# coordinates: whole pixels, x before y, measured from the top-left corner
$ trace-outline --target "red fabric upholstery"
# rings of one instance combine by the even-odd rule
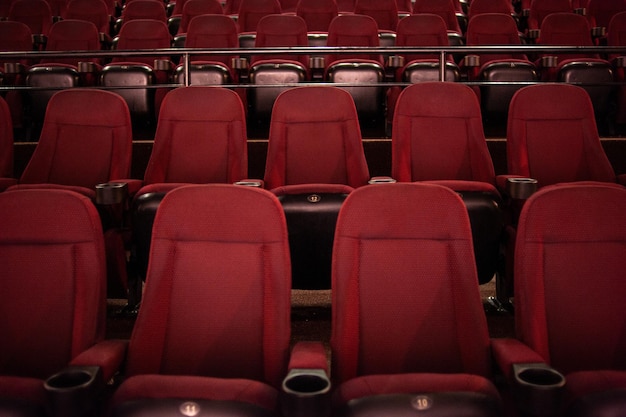
[[[193,18],[189,24],[185,42],[185,48],[237,48],[239,44],[237,28],[236,24],[231,17],[224,15],[201,15]],[[236,56],[225,55],[203,56],[194,55],[190,58],[194,62],[220,62],[229,69],[231,66],[231,59]]]
[[[247,140],[244,109],[239,96],[231,90],[199,86],[174,89],[167,94],[163,101],[155,136],[154,147],[146,170],[144,184],[167,183],[208,183],[212,182],[231,183],[247,178]]]
[[[264,182],[269,190],[285,185],[320,183],[343,184],[355,188],[366,184],[369,178],[369,174],[364,154],[359,124],[354,103],[349,93],[334,87],[303,87],[287,90],[278,97],[273,109]]]
[[[33,42],[32,33],[29,27],[25,23],[13,21],[0,21],[0,51],[9,52],[32,51],[33,47]],[[29,63],[28,59],[22,59],[8,58],[0,61],[1,62],[19,62],[25,65]]]
[[[152,49],[158,49],[169,48],[171,45],[171,37],[165,21],[149,19],[134,19],[123,24],[120,30],[117,50]],[[137,57],[117,57],[112,59],[112,62],[122,65],[126,63],[142,63],[152,68],[154,64],[155,59],[163,59],[163,57],[153,56],[139,56]],[[136,0],[142,2],[147,1],[152,3],[154,0]]]
[[[300,0],[297,5],[296,14],[304,19],[307,25],[307,30],[310,32],[327,32],[332,19],[338,15],[338,8],[335,0]]]
[[[38,144],[20,179],[20,184],[52,184],[83,187],[92,193],[97,184],[129,177],[132,147],[132,131],[128,107],[121,97],[113,93],[101,90],[85,89],[72,89],[59,92],[53,96],[50,102]]]
[[[133,0],[124,6],[121,17],[123,24],[127,23],[133,20],[142,19],[158,20],[167,23],[167,16],[164,4],[162,2],[153,0]]]
[[[495,13],[482,13],[470,19],[466,34],[466,42],[468,46],[481,45],[520,45],[521,41],[515,20],[509,14]],[[506,53],[504,54],[480,54],[480,61],[481,66],[487,65],[490,61],[499,60],[519,60],[528,61],[527,55],[523,54]]]
[[[469,87],[455,83],[426,82],[409,86],[401,94],[397,104],[394,121],[392,144],[392,177],[398,181],[404,182],[430,180],[453,180],[476,181],[490,184],[495,194],[495,172],[483,133],[480,107],[474,93]]]
[[[214,390],[201,388],[213,383],[206,379],[199,380],[195,389],[178,389],[189,385],[189,376],[251,379],[278,387],[286,371],[290,336],[290,262],[284,213],[276,197],[262,189],[234,185],[212,184],[181,187],[167,194],[159,207],[154,226],[150,262],[143,300],[130,342],[126,372],[142,389],[136,394],[142,398],[191,396],[209,399],[219,399]],[[267,398],[268,388],[248,381],[249,386],[256,385],[252,392],[252,397]],[[122,384],[114,400],[131,399],[126,384]],[[238,391],[243,383],[228,380],[219,386],[227,387],[232,383]],[[237,395],[231,388],[221,388],[231,395]]]
[[[450,0],[416,0],[413,5],[413,13],[418,14],[425,13],[436,14],[440,16],[444,19],[448,31],[461,34],[461,29],[456,14],[456,9],[453,2]]]
[[[440,16],[435,14],[424,13],[422,14],[417,14],[405,17],[398,22],[396,33],[396,46],[413,46],[417,47],[424,46],[449,46],[449,42],[445,22]],[[415,60],[422,60],[426,59],[439,60],[438,54],[404,54],[405,60],[405,65]]]
[[[110,34],[110,16],[108,6],[104,1],[84,0],[71,0],[68,4],[67,8],[63,16],[62,16],[64,20],[72,19],[93,22],[101,33]]]
[[[306,22],[301,17],[292,15],[280,14],[274,14],[262,17],[259,21],[256,32],[255,47],[261,48],[266,47],[308,47],[307,28]],[[289,55],[281,54],[279,55],[254,55],[251,59],[251,66],[261,61],[278,63],[285,62],[294,62],[305,69],[309,68],[308,55]]]
[[[626,1],[622,0],[590,0],[586,6],[586,15],[591,27],[601,27],[608,28],[611,18],[621,12],[626,12]]]
[[[21,190],[4,192],[0,196],[0,274],[2,293],[0,332],[4,335],[0,350],[0,397],[24,398],[42,400],[44,379],[61,370],[76,357],[104,338],[106,276],[103,235],[97,210],[89,199],[74,192],[55,190]]]
[[[517,235],[515,265],[515,310],[518,339],[540,354],[546,362],[566,375],[568,391],[577,396],[594,391],[626,386],[626,358],[623,353],[626,349],[626,336],[623,324],[626,317],[626,312],[623,307],[626,294],[626,282],[622,279],[625,266],[626,218],[622,209],[626,203],[626,190],[620,185],[587,182],[580,184],[564,184],[547,187],[534,194],[525,204],[520,218]],[[622,371],[620,376],[611,377],[611,371]],[[579,371],[588,371],[578,376]]]
[[[560,45],[583,46],[594,46],[590,30],[589,24],[585,17],[577,14],[564,12],[562,13],[552,13],[544,19],[541,28],[540,37],[537,43],[543,45]],[[582,53],[578,54],[568,54],[560,55],[560,61],[584,58],[598,58],[597,54]],[[556,55],[552,53],[549,55]]]
[[[223,9],[218,0],[187,0],[182,10],[180,25],[178,31],[179,34],[186,33],[190,22],[194,17],[205,14],[223,14]],[[178,6],[178,1],[175,5]]]
[[[53,22],[52,19],[52,14],[48,3],[44,0],[19,0],[12,3],[9,11],[8,20],[25,23],[30,29],[33,34],[39,34],[47,36]]]
[[[540,186],[563,182],[592,180],[597,181],[616,182],[616,177],[612,167],[603,150],[598,134],[591,102],[585,90],[580,87],[566,84],[544,84],[522,88],[516,93],[511,102],[508,124],[507,143],[507,161],[509,173],[537,179]]]
[[[354,14],[361,14],[370,16],[374,18],[377,24],[379,30],[395,31],[398,23],[398,6],[395,0],[357,0],[355,4]]]
[[[514,14],[514,10],[512,2],[509,0],[472,0],[469,7],[468,14],[468,19],[471,20],[475,16],[482,14],[489,13],[495,13],[506,14],[510,15]]]
[[[279,14],[282,12],[280,2],[277,0],[242,0],[239,10],[237,24],[238,22],[239,32],[255,32],[259,21],[264,16],[272,14]]]
[[[532,0],[530,6],[527,24],[529,29],[542,29],[543,20],[549,15],[555,13],[572,13],[573,11],[570,0]]]
[[[447,188],[430,184],[399,183],[386,185],[371,185],[354,190],[345,201],[338,218],[333,256],[332,339],[333,376],[338,383],[350,382],[338,392],[346,399],[393,391],[408,392],[457,389],[495,392],[487,378],[490,373],[490,348],[486,322],[478,289],[478,283],[473,259],[470,226],[466,209],[459,196]],[[423,375],[428,373],[447,374],[443,376]]]
[[[98,29],[93,23],[81,20],[61,20],[52,25],[46,45],[46,51],[96,51],[101,49],[99,34]],[[99,58],[80,57],[68,58],[44,58],[40,61],[43,64],[58,63],[76,66],[81,61],[87,61],[98,62]]]
[[[370,16],[351,14],[337,16],[331,21],[328,32],[327,46],[379,47],[378,27],[376,21]],[[368,60],[383,65],[382,57],[378,54],[349,54],[328,55],[325,60],[327,69],[338,61],[343,61],[358,62]]]

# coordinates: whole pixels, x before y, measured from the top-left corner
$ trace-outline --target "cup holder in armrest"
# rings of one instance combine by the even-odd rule
[[[532,416],[546,416],[555,415],[558,411],[560,407],[562,394],[565,384],[565,377],[556,370],[544,363],[530,363],[528,364],[517,364],[513,365],[513,371],[516,385],[515,389],[519,402],[520,407],[527,413]]]
[[[506,187],[507,191],[511,198],[516,199],[520,199],[524,200],[529,198],[533,193],[537,191],[538,185],[538,180],[531,178],[507,178],[507,183]]]
[[[263,186],[263,181],[259,180],[241,180],[243,181],[238,181],[233,184],[235,185],[239,185],[253,187],[262,188]]]
[[[76,417],[87,416],[93,409],[99,392],[104,386],[101,369],[97,366],[76,366],[69,367],[51,376],[45,381],[44,386],[48,399],[48,407],[51,416]]]
[[[282,385],[284,401],[282,405],[286,415],[297,417],[322,417],[330,415],[330,394],[331,383],[325,371],[321,369],[292,369],[284,379]]]
[[[96,203],[98,204],[107,205],[120,204],[124,202],[128,196],[128,184],[124,182],[110,182],[108,183],[103,183],[96,185]]]

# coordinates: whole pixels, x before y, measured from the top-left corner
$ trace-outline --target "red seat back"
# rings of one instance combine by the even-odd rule
[[[146,171],[144,181],[147,184],[168,182],[185,183],[231,183],[247,178],[247,140],[244,109],[239,96],[231,90],[219,88],[195,86],[171,90],[163,100],[154,141],[154,147]]]
[[[270,127],[265,176],[266,188],[271,189],[285,185],[302,184],[341,184],[356,188],[367,183],[369,176],[367,165],[364,155],[359,124],[355,106],[350,94],[343,90],[333,87],[303,87],[288,89],[278,97],[274,105]]]
[[[50,100],[43,124],[41,135],[36,148],[20,179],[20,183],[50,183],[85,187],[93,191],[97,184],[129,177],[132,151],[132,130],[128,107],[120,96],[103,90],[85,89],[68,89],[56,93]]]

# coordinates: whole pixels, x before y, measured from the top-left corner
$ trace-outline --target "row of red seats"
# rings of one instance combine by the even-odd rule
[[[438,55],[408,54],[390,57],[388,66],[381,54],[351,54],[316,56],[253,55],[243,71],[236,71],[232,65],[241,56],[234,55],[191,56],[189,69],[191,84],[229,84],[238,82],[261,85],[293,84],[314,79],[336,83],[379,84],[388,81],[411,83],[439,79]],[[451,54],[446,67],[446,79],[450,81],[473,81],[533,83],[539,81],[562,81],[583,84],[592,97],[597,114],[605,115],[612,111],[618,121],[623,121],[624,105],[614,83],[623,79],[620,54],[602,57],[593,53],[548,53],[529,58],[521,52],[463,56],[456,64]],[[117,91],[126,98],[136,118],[149,119],[156,115],[164,91],[146,88],[156,84],[185,83],[186,68],[182,63],[176,67],[167,59],[158,59],[162,66],[155,66],[155,56],[116,57],[102,68],[102,61],[97,58],[75,57],[67,59],[47,58],[30,68],[22,77],[27,85],[39,88],[28,92],[35,120],[42,120],[48,100],[55,89],[88,84],[96,84],[111,88],[118,86],[137,88]],[[230,48],[236,53],[239,40],[235,23],[224,15],[202,15],[194,18],[185,38],[185,47]],[[300,17],[289,15],[272,15],[263,17],[254,44],[259,47],[309,46],[306,25]],[[394,41],[396,46],[449,46],[444,21],[434,14],[408,16],[399,22]],[[327,46],[379,47],[378,27],[371,17],[353,14],[336,17],[328,33]],[[538,43],[542,45],[593,46],[589,27],[584,17],[571,13],[554,13],[547,18]],[[513,19],[506,14],[484,14],[474,17],[469,26],[466,41],[468,46],[521,44]],[[171,46],[171,39],[164,23],[153,20],[135,20],[125,25],[117,43],[117,50],[167,48]],[[348,87],[354,97],[362,120],[391,121],[398,88],[378,87]],[[73,44],[75,49],[96,49],[98,44],[96,29],[88,23],[74,20],[57,22],[48,50],[66,51]],[[481,95],[483,113],[505,117],[510,97],[519,86],[484,86],[475,90]],[[253,119],[268,120],[275,97],[284,87],[249,89],[248,98]],[[609,46],[620,46],[626,15],[625,11],[614,18],[608,34]],[[14,25],[4,21],[4,33],[17,34]],[[78,62],[90,62],[89,72],[81,72]],[[20,83],[18,74],[5,74],[5,79]],[[75,36],[81,29],[85,36]]]
[[[89,199],[69,190],[19,190],[0,193],[0,281],[2,285],[0,387],[0,411],[13,416],[51,415],[133,416],[150,415],[317,416],[414,415],[416,410],[438,415],[592,417],[601,411],[614,416],[626,407],[623,332],[625,283],[623,277],[626,241],[626,190],[621,186],[595,182],[547,186],[527,200],[520,219],[516,263],[516,338],[489,338],[476,278],[470,222],[462,199],[447,187],[424,183],[367,185],[349,194],[338,215],[333,256],[331,366],[322,344],[311,340],[290,346],[290,268],[286,218],[279,199],[267,190],[223,184],[181,186],[165,196],[156,218],[145,297],[130,340],[104,340],[103,335],[106,266],[99,214]]]
[[[154,149],[143,180],[128,180],[131,157],[132,129],[127,105],[119,95],[100,90],[64,90],[53,97],[36,151],[20,179],[17,188],[37,187],[42,183],[76,187],[95,200],[97,184],[124,181],[131,199],[121,206],[108,210],[107,227],[131,224],[132,239],[126,239],[126,248],[132,246],[136,271],[129,279],[125,275],[123,249],[118,248],[110,257],[120,276],[114,279],[136,298],[147,268],[152,222],[159,203],[165,194],[182,183],[243,182],[265,187],[279,196],[293,227],[292,252],[295,288],[328,288],[330,284],[330,257],[336,214],[346,195],[370,181],[355,104],[349,93],[334,87],[306,87],[290,89],[279,96],[272,115],[264,179],[248,180],[246,119],[240,96],[230,90],[199,86],[175,89],[166,95],[156,130]],[[475,233],[475,247],[479,281],[486,284],[498,272],[501,238],[510,250],[514,240],[517,199],[508,198],[507,175],[497,180],[483,133],[481,111],[473,90],[460,83],[424,82],[410,86],[400,96],[394,119],[391,179],[402,182],[438,181],[458,191],[467,203]],[[619,181],[600,144],[590,97],[582,88],[565,84],[544,84],[520,89],[510,108],[507,144],[509,176],[532,178],[541,186],[560,182],[588,180],[614,182]],[[509,300],[512,280],[506,270],[501,270],[499,287],[503,302]],[[12,163],[12,138],[6,138],[5,162]],[[123,237],[112,232],[113,243]],[[6,187],[17,181],[6,180]]]

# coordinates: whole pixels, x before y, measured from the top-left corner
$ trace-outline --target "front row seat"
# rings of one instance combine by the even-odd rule
[[[110,380],[122,363],[126,347],[126,341],[104,340],[106,312],[106,274],[104,241],[99,214],[90,199],[73,191],[53,189],[27,189],[0,193],[0,289],[0,331],[2,338],[0,345],[0,415],[85,415],[99,405],[106,382]],[[86,408],[62,408],[61,404],[72,406],[72,399]],[[84,384],[84,390],[72,383]]]

